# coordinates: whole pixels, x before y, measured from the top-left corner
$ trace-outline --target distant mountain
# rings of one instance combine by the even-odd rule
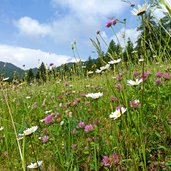
[[[8,78],[12,79],[14,75],[15,75],[20,78],[23,76],[25,71],[18,67],[10,63],[8,63],[0,61],[0,76],[4,78],[6,77],[10,77]]]

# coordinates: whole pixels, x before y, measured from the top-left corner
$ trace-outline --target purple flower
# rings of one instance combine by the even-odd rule
[[[50,62],[49,66],[53,66],[55,64],[51,63]]]
[[[130,106],[134,108],[140,107],[140,101],[138,100],[132,100],[134,101],[130,101]]]
[[[134,79],[138,77],[137,76],[140,74],[136,71],[134,71],[133,74]]]
[[[107,156],[103,156],[102,161],[103,165],[106,166],[111,166],[111,162],[109,157]]]
[[[163,76],[163,78],[167,80],[168,79],[170,79],[170,75],[168,73],[164,73]]]
[[[158,85],[160,85],[162,83],[161,79],[158,79],[154,82]]]
[[[44,118],[45,125],[46,124],[48,124],[53,122],[53,116],[52,115],[48,115],[48,116]]]
[[[46,135],[42,137],[41,140],[45,143],[48,141],[49,137],[50,136],[46,136]]]
[[[117,101],[117,98],[116,97],[112,95],[110,98],[110,101],[113,102]]]
[[[75,150],[77,145],[76,144],[72,144],[71,147],[74,151]]]
[[[92,124],[88,124],[90,125],[86,125],[84,129],[85,132],[89,132],[94,130],[94,128]]]
[[[117,19],[112,19],[108,20],[106,24],[104,25],[109,28],[110,27],[113,25],[115,25],[117,23]]]
[[[81,121],[80,121],[78,125],[79,128],[84,128],[85,127],[85,123]]]
[[[119,164],[120,162],[120,158],[116,152],[113,153],[113,158],[114,164]]]
[[[163,73],[162,72],[158,72],[157,71],[156,76],[159,77],[163,76]]]
[[[118,82],[115,86],[120,92],[122,89],[122,85],[119,83]]]

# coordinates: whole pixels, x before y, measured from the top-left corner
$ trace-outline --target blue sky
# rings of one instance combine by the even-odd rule
[[[135,41],[138,34],[136,31],[136,27],[139,22],[138,18],[132,15],[130,5],[119,0],[14,0],[1,0],[0,11],[0,61],[10,62],[20,67],[25,63],[26,68],[37,67],[43,60],[47,65],[53,62],[56,66],[67,62],[74,61],[74,59],[71,47],[71,43],[76,40],[78,49],[81,59],[86,60],[89,56],[96,57],[96,55],[91,52],[95,50],[90,41],[90,38],[96,38],[96,30],[101,30],[102,35],[107,42],[109,42],[113,36],[113,32],[110,28],[106,28],[105,24],[109,17],[114,17],[120,20],[127,19],[127,37],[131,37],[132,41]],[[119,37],[123,29],[123,24],[117,24],[114,29]],[[134,4],[142,4],[144,0],[133,0]],[[105,51],[105,45],[102,44]],[[122,44],[124,40],[120,40]]]

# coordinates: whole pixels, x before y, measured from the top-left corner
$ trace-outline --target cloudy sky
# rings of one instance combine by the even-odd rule
[[[90,38],[94,39],[96,36],[96,30],[101,30],[102,36],[106,41],[110,41],[114,34],[110,28],[106,28],[105,25],[106,22],[111,16],[120,20],[126,19],[127,23],[126,29],[127,37],[130,37],[132,41],[135,41],[138,35],[136,27],[139,23],[139,19],[131,14],[131,8],[129,4],[121,1],[122,0],[1,0],[0,9],[0,61],[12,63],[19,67],[26,66],[26,68],[35,67],[39,66],[42,61],[46,64],[54,63],[57,66],[63,63],[69,62],[74,60],[71,44],[76,41],[79,54],[82,60],[86,60],[89,56],[96,57],[96,53],[91,53],[95,50],[90,41]],[[116,33],[121,38],[121,42],[124,42],[121,37],[123,30],[123,24],[117,24],[114,28]],[[144,0],[134,0],[133,3],[138,4],[142,4]],[[105,52],[105,46],[102,41],[102,45]]]

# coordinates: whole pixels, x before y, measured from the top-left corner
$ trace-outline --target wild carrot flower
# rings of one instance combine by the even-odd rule
[[[125,113],[127,109],[123,107],[119,108],[121,107],[117,108],[115,112],[113,112],[108,116],[113,119],[114,119],[114,120],[118,118],[123,114]]]
[[[32,169],[36,169],[42,165],[43,161],[38,161],[34,163],[31,163],[31,164],[27,166],[27,168]]]
[[[135,81],[131,80],[127,80],[127,85],[134,86],[138,85],[144,80],[142,79],[138,80],[137,78]]]
[[[133,10],[131,11],[133,15],[139,16],[142,15],[148,10],[149,6],[147,3],[144,4],[141,6],[142,5],[138,5],[138,9],[133,8]]]
[[[89,97],[94,99],[98,99],[98,98],[103,96],[103,93],[97,92],[99,93],[89,93],[86,95],[84,96]]]
[[[94,128],[92,124],[88,124],[90,125],[86,125],[84,129],[85,132],[89,132],[94,130]]]

